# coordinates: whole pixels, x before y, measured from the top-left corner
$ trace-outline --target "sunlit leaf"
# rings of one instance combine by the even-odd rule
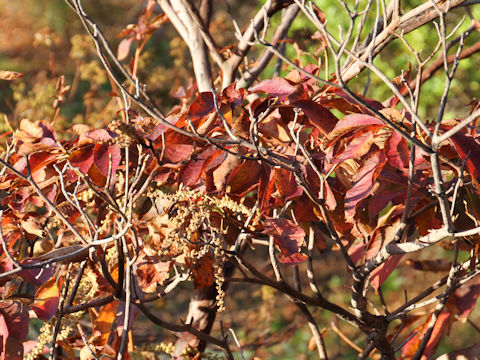
[[[282,99],[292,94],[297,89],[297,85],[293,84],[287,80],[280,77],[277,77],[273,79],[264,80],[260,82],[251,88],[251,92],[265,92],[271,96],[278,97]]]
[[[9,81],[18,79],[23,77],[25,75],[22,73],[12,71],[0,70],[0,80],[7,80]]]
[[[102,307],[94,324],[93,334],[98,340],[98,344],[102,345],[106,344],[112,332],[112,327],[116,318],[116,310],[119,304],[119,301],[113,301]]]
[[[305,256],[295,255],[299,252],[299,248],[304,244],[305,234],[303,229],[292,221],[287,219],[281,218],[273,219],[275,218],[266,218],[264,225],[264,232],[268,235],[273,237],[276,245],[278,246],[281,251],[282,256],[278,258],[281,261],[285,261],[290,264],[294,264],[305,260]]]
[[[34,302],[31,308],[36,314],[38,318],[43,320],[47,320],[53,317],[57,312],[59,303],[62,280],[55,277],[52,277],[39,288],[36,293]]]
[[[132,37],[130,38],[122,39],[122,40],[118,46],[117,53],[117,58],[120,62],[121,61],[127,58],[128,54],[129,54],[131,45],[134,40],[134,38]]]

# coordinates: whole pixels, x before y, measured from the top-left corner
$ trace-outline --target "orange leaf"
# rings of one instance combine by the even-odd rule
[[[112,325],[116,318],[116,311],[119,301],[116,301],[109,303],[102,308],[95,322],[94,327],[94,335],[100,337],[100,343],[102,346],[106,344],[110,336],[112,328]]]
[[[34,302],[31,308],[36,314],[39,319],[44,320],[48,320],[56,314],[58,308],[60,295],[60,290],[64,279],[57,279],[54,277],[52,277],[39,288],[36,293]]]

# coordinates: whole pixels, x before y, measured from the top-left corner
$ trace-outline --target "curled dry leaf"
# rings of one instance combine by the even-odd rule
[[[23,77],[24,75],[23,73],[12,71],[0,70],[0,79],[2,80],[6,80],[10,81],[18,79]]]
[[[20,221],[22,227],[24,231],[30,234],[32,234],[42,238],[46,236],[47,234],[46,232],[40,224],[36,221],[34,217],[29,217],[25,219]]]
[[[18,140],[24,143],[32,143],[42,139],[43,133],[44,133],[42,127],[40,123],[31,121],[28,119],[23,119],[20,123],[19,129],[14,133],[14,137]]]
[[[92,346],[88,347],[90,346],[85,345],[80,351],[79,356],[80,356],[80,360],[95,360],[98,358],[95,354],[95,348]]]

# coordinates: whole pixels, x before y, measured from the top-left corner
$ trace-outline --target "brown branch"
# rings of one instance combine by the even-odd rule
[[[234,55],[227,60],[223,69],[223,78],[222,87],[224,88],[233,82],[239,67],[245,57],[249,51],[257,33],[263,29],[265,21],[265,17],[269,18],[278,11],[292,2],[291,0],[268,0],[266,4],[261,8],[252,20],[250,25],[245,32],[241,34],[241,38],[234,52]]]
[[[249,282],[262,283],[276,289],[282,293],[309,305],[318,306],[335,314],[339,317],[348,322],[361,329],[364,329],[366,325],[358,319],[351,313],[340,306],[330,302],[324,298],[318,297],[313,298],[308,296],[292,287],[288,284],[284,282],[278,282],[269,278],[242,257],[237,256],[233,259],[238,265],[243,267],[256,277],[256,279],[247,278],[242,280]]]
[[[196,329],[191,325],[179,325],[170,323],[160,318],[152,313],[145,305],[141,304],[136,304],[139,308],[148,319],[154,323],[168,330],[175,332],[188,332],[192,334],[206,343],[210,343],[219,347],[225,350],[228,359],[234,359],[228,344],[226,340],[220,340]]]
[[[201,18],[206,29],[208,30],[211,20],[211,16],[213,8],[213,0],[201,0],[201,2],[199,8],[199,14]]]
[[[219,47],[217,45],[209,30],[209,25],[210,19],[205,20],[204,16],[207,14],[201,14],[202,9],[200,9],[200,12],[194,7],[190,1],[187,1],[186,4],[187,9],[199,32],[200,32],[206,47],[208,50],[210,55],[220,68],[223,68],[224,63],[224,59],[218,50]]]
[[[194,7],[186,0],[157,0],[162,9],[167,15],[174,26],[187,45],[191,56],[196,80],[200,92],[205,92],[210,90],[212,86],[210,62],[209,63],[208,54],[202,36],[201,32],[198,26],[188,10],[189,7]]]
[[[270,43],[272,46],[276,47],[280,44],[280,40],[284,39],[290,27],[300,10],[297,4],[291,4],[282,15],[282,19],[275,32]],[[244,73],[244,79],[240,85],[242,87],[246,87],[248,88],[267,66],[274,54],[267,47],[262,53],[258,59],[256,64],[252,69],[247,69]]]

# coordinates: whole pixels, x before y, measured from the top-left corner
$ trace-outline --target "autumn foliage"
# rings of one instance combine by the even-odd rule
[[[177,359],[230,358],[251,349],[268,358],[268,342],[254,331],[256,339],[234,335],[248,326],[237,309],[243,306],[250,319],[265,311],[275,314],[280,309],[264,307],[271,301],[266,290],[288,302],[311,332],[311,340],[303,352],[325,359],[338,350],[331,344],[346,338],[360,357],[414,359],[432,357],[454,326],[467,326],[479,295],[480,143],[477,131],[478,103],[473,100],[461,118],[448,118],[441,113],[436,121],[423,121],[416,112],[412,69],[389,82],[395,91],[386,99],[371,99],[347,87],[339,70],[325,78],[325,64],[284,59],[283,73],[247,84],[228,70],[238,53],[217,46],[218,54],[209,47],[207,22],[193,1],[180,1],[197,25],[213,60],[218,55],[225,64],[206,92],[194,65],[196,79],[170,90],[177,102],[164,116],[138,81],[139,58],[153,35],[171,20],[167,1],[149,1],[135,24],[122,30],[115,58],[77,1],[70,2],[97,46],[112,88],[108,96],[112,115],[101,128],[83,122],[63,128],[56,123],[71,88],[62,76],[56,84],[53,119],[21,118],[2,138],[8,138],[0,163],[1,218],[0,293],[0,359],[99,359],[103,358],[156,359],[164,352]],[[270,16],[285,8],[316,16],[318,31],[315,36],[327,56],[336,46],[323,24],[322,10],[293,1],[269,1],[260,9]],[[240,307],[235,299],[242,286],[263,291],[260,302],[248,297]],[[381,289],[398,268],[406,281],[392,294]],[[158,327],[174,333],[158,332],[152,345],[136,336],[137,329]],[[264,47],[273,47],[257,31],[242,34]],[[21,82],[23,73],[0,71],[1,80]],[[340,273],[342,285],[332,286],[328,279]],[[199,300],[206,315],[191,312]],[[289,341],[290,334],[279,329],[279,341]],[[37,339],[28,333],[40,323]],[[191,300],[190,312],[178,304]],[[160,304],[172,304],[166,314]],[[349,55],[360,64],[363,56]],[[128,63],[120,69],[114,67],[122,61]],[[350,328],[345,336],[338,328]],[[236,72],[247,71],[238,64]]]

